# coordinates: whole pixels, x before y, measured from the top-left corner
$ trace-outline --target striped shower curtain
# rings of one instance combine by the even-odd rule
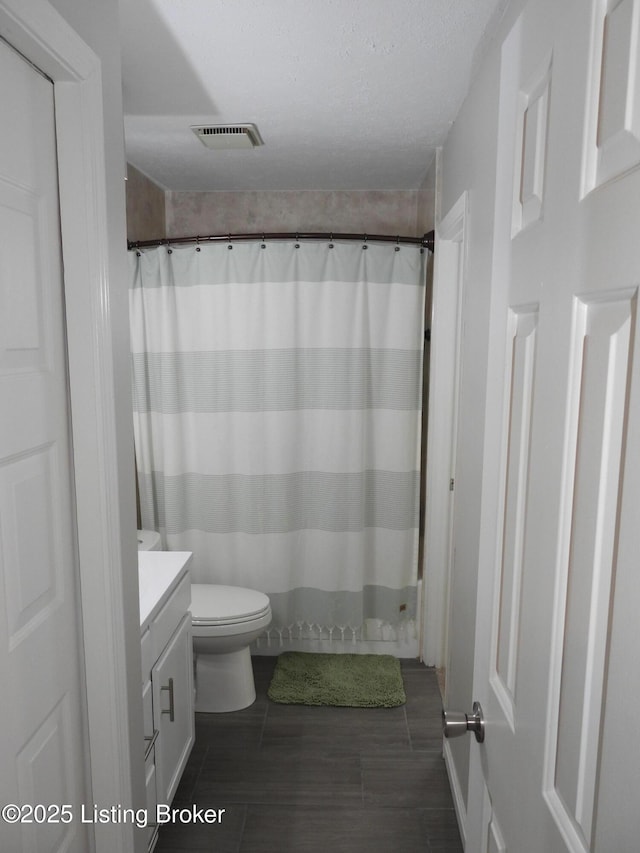
[[[143,526],[161,531],[167,549],[193,551],[192,580],[252,587],[270,595],[274,617],[268,638],[281,645],[306,640],[336,645],[371,640],[398,641],[415,630],[418,538],[420,430],[425,256],[417,246],[348,242],[283,242],[273,241],[132,250],[130,295],[135,439]]]

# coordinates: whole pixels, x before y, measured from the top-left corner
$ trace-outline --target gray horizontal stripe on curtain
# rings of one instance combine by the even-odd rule
[[[272,626],[290,626],[302,617],[306,623],[313,623],[320,626],[345,626],[359,627],[363,619],[374,617],[395,625],[403,620],[412,619],[416,614],[417,591],[415,586],[396,589],[375,585],[364,585],[362,591],[333,591],[329,592],[318,589],[299,587],[283,593],[268,592],[273,614]],[[340,639],[340,634],[337,630],[333,635],[334,642]],[[293,637],[298,635],[298,629],[293,632]]]
[[[355,473],[335,473],[308,471],[274,475],[203,475],[190,473],[167,477],[160,472],[139,474],[142,497],[155,502],[160,527],[172,534],[194,529],[209,533],[224,533],[239,532],[253,534],[287,533],[298,530],[312,529],[336,532],[356,532],[372,526],[402,531],[418,527],[419,475],[418,471],[398,472],[379,470],[368,470]]]
[[[300,409],[372,409],[419,410],[421,403],[421,370],[422,350],[329,348],[325,349],[287,349],[236,351],[166,353],[137,353],[133,355],[134,409],[139,412],[152,411],[169,414],[184,412],[209,413],[232,411],[280,411]]]

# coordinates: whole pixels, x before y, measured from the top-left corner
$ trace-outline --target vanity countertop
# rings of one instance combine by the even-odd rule
[[[165,593],[185,575],[192,557],[192,552],[171,551],[139,551],[138,556],[140,623],[142,632],[161,608]]]

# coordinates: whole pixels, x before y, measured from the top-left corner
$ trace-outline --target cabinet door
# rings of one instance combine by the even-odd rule
[[[190,612],[186,614],[152,670],[154,728],[159,732],[155,746],[158,803],[171,803],[194,742],[193,679],[193,661]]]

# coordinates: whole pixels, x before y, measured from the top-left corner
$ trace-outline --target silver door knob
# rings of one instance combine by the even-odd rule
[[[462,735],[469,731],[473,731],[478,743],[484,742],[485,726],[485,722],[481,706],[479,702],[473,702],[473,711],[471,715],[461,712],[450,711],[442,710],[443,733],[446,738],[454,738]]]

